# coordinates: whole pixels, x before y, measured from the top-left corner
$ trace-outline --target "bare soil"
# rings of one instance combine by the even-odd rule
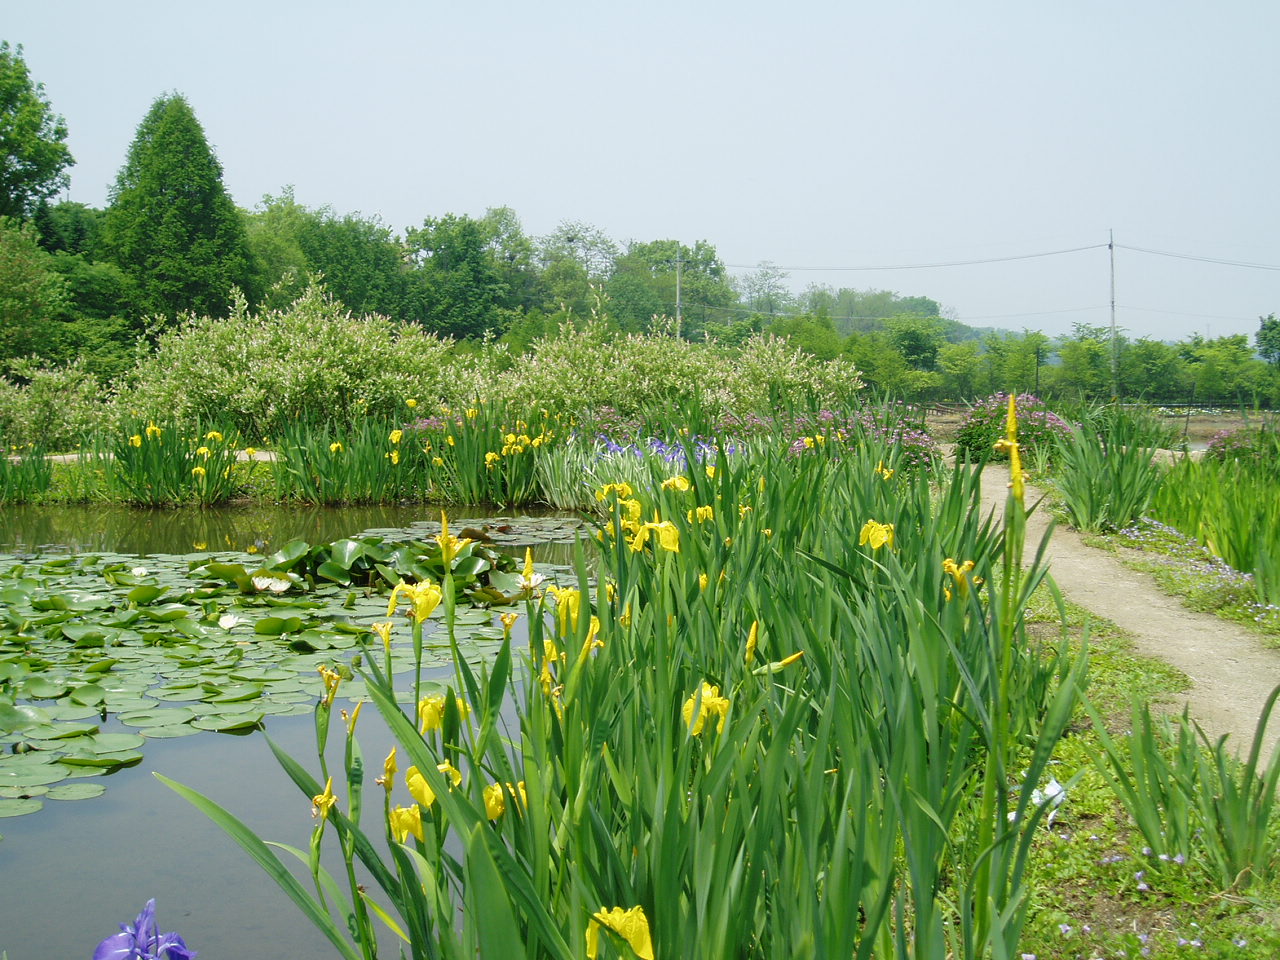
[[[1191,714],[1212,739],[1226,735],[1238,754],[1246,755],[1266,700],[1280,681],[1280,652],[1263,646],[1258,637],[1237,625],[1208,614],[1193,612],[1159,589],[1150,575],[1133,571],[1105,551],[1085,545],[1077,531],[1055,526],[1046,552],[1050,576],[1067,598],[1130,633],[1138,653],[1166,661],[1190,677],[1192,686],[1183,696]],[[1010,475],[1007,464],[991,464],[983,472],[983,510],[1003,512]],[[1046,512],[1036,509],[1027,519],[1028,553],[1043,539],[1051,521]],[[1263,758],[1269,758],[1280,738],[1280,715],[1265,732]],[[1025,501],[1030,504],[1040,500],[1041,493],[1028,485]],[[1201,431],[1220,428],[1220,417],[1198,427]],[[1181,698],[1173,708],[1182,709]]]

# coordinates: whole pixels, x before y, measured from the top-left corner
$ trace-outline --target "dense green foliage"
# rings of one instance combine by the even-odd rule
[[[222,170],[189,103],[179,94],[159,97],[144,117],[111,192],[111,200],[103,222],[103,245],[108,256],[135,284],[137,303],[147,314],[170,319],[185,311],[219,316],[227,310],[233,285],[246,286],[250,274],[244,224],[222,183]]]
[[[64,142],[68,132],[63,119],[54,113],[41,85],[32,81],[25,62],[21,45],[12,48],[6,41],[0,41],[0,217],[22,218],[31,214],[39,203],[67,185],[69,178],[65,170],[75,162]]]

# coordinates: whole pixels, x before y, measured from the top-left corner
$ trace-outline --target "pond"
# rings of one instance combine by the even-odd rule
[[[269,877],[215,825],[151,775],[154,771],[206,794],[246,822],[260,837],[306,849],[313,825],[309,801],[281,770],[259,729],[242,736],[184,730],[178,739],[147,737],[139,760],[104,772],[89,767],[66,784],[106,786],[105,794],[72,802],[46,798],[37,813],[0,818],[0,868],[6,880],[0,902],[0,948],[12,960],[84,956],[155,897],[160,930],[177,930],[204,960],[250,956],[331,956],[333,949]],[[165,570],[195,563],[191,547],[230,541],[263,553],[301,534],[314,542],[373,528],[384,534],[422,520],[423,509],[371,508],[345,511],[199,511],[199,516],[97,509],[58,516],[62,511],[5,511],[0,527],[0,550],[26,554],[43,545],[78,553],[111,549],[149,554],[128,561],[150,566],[145,578],[167,583]],[[314,772],[316,768],[312,707],[317,687],[308,657],[329,654],[349,658],[354,649],[335,634],[335,646],[317,651],[284,650],[264,668],[253,645],[275,639],[258,635],[252,626],[235,626],[246,634],[236,644],[251,651],[234,661],[253,683],[266,683],[287,663],[309,675],[268,688],[261,701],[277,701],[263,720],[270,736]],[[122,662],[103,676],[115,677],[127,667],[125,686],[152,684],[140,690],[108,691],[106,697],[160,695],[149,712],[194,710],[199,723],[201,702],[183,702],[181,675],[193,661],[188,646],[213,642],[199,636],[130,653],[125,637],[117,640]],[[519,522],[531,537],[557,536],[562,543],[535,548],[540,565],[566,563],[573,552],[562,541],[573,525],[555,517]],[[392,742],[376,711],[366,706],[357,731],[369,766],[376,767]],[[491,656],[501,632],[483,614],[467,611],[474,657]],[[100,727],[99,737],[135,737],[148,728],[122,723],[114,711],[86,717],[82,710],[65,716]],[[365,619],[385,613],[385,597],[359,597],[355,612]],[[335,714],[330,742],[331,761],[339,770],[343,724]],[[438,657],[423,677],[447,682],[452,674]],[[157,556],[158,529],[182,555]],[[359,695],[359,683],[345,683],[334,709],[351,708],[343,694]],[[407,663],[406,632],[396,640],[400,676]],[[38,705],[76,709],[77,705],[64,696]],[[251,565],[261,558],[239,553],[222,557]],[[140,710],[133,723],[168,723]],[[95,576],[115,558],[106,554],[87,574]],[[370,773],[366,805],[378,808]],[[236,691],[217,697],[234,709]],[[11,609],[28,599],[8,592]],[[414,527],[412,539],[424,539],[428,527]],[[162,614],[166,596],[149,603]],[[228,682],[225,668],[219,667],[218,684]],[[0,635],[0,669],[7,655]],[[11,558],[0,558],[0,568],[12,566]]]
[[[108,504],[72,505],[9,505],[0,510],[0,553],[85,553],[102,551],[142,555],[155,553],[180,554],[202,551],[230,550],[269,553],[293,538],[317,544],[365,531],[402,530],[422,521],[439,521],[440,507],[426,504],[331,507],[237,505],[205,508],[147,509]],[[447,508],[450,514],[484,521],[513,512],[467,505]],[[554,518],[570,516],[565,513],[531,508],[520,508],[520,515]]]

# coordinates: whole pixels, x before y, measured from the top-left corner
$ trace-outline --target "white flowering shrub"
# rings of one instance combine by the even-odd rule
[[[62,366],[45,366],[32,359],[12,361],[10,365],[14,379],[0,378],[0,442],[10,446],[34,445],[48,451],[66,451],[72,449],[103,422],[104,392],[97,378],[78,360]]]
[[[442,394],[449,379],[452,342],[413,326],[376,316],[357,318],[315,284],[288,308],[251,314],[241,300],[227,319],[192,317],[161,335],[153,355],[140,362],[116,402],[131,415],[189,422],[215,423],[238,429],[245,438],[272,438],[284,424],[298,420],[347,421],[365,414],[390,417],[405,415],[407,399]]]

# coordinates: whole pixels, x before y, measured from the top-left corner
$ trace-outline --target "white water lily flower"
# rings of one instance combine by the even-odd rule
[[[140,577],[148,576],[149,571],[144,567],[139,566],[132,568],[131,573],[133,576]]]
[[[260,592],[264,592],[268,591],[272,593],[280,594],[289,590],[293,585],[290,580],[271,576],[260,575],[252,578],[252,582],[256,590]]]
[[[547,580],[547,576],[536,572],[526,576],[523,574],[518,577],[517,583],[521,591],[533,591]]]
[[[228,613],[221,616],[218,621],[219,627],[226,630],[230,630],[244,623],[248,622],[246,618],[230,613]]]

